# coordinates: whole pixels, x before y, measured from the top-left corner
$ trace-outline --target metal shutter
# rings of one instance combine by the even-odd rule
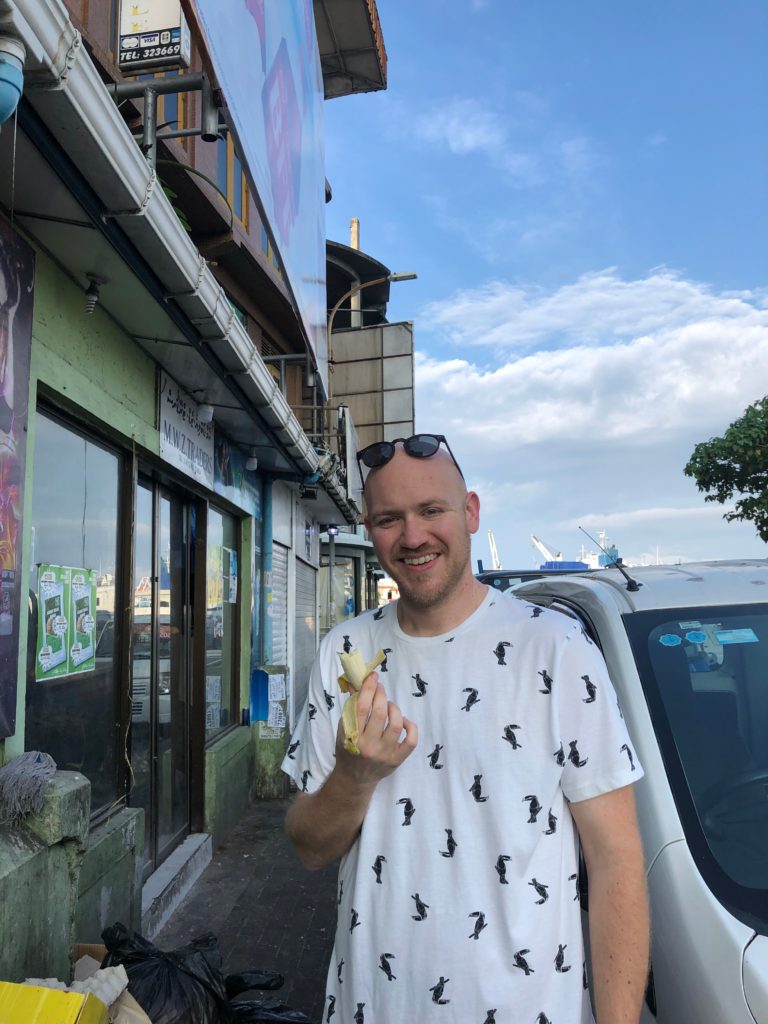
[[[294,708],[297,716],[306,701],[310,673],[317,647],[317,625],[316,612],[317,590],[317,573],[316,569],[296,559],[296,598],[295,653],[293,670]]]
[[[288,660],[288,621],[287,617],[288,597],[288,548],[274,542],[272,556],[272,601],[271,605],[272,649],[271,663],[277,665],[286,665]]]

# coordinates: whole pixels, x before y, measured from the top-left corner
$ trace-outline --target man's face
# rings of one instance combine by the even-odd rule
[[[467,492],[459,473],[448,455],[441,450],[429,459],[419,459],[407,456],[399,445],[391,462],[371,473],[366,485],[365,495],[368,514],[365,521],[370,533],[382,569],[397,582],[402,600],[416,608],[433,608],[450,596],[459,582],[471,578],[470,535],[477,531],[479,523],[479,500],[473,492]]]

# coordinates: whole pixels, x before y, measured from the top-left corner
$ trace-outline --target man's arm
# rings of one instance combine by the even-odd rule
[[[572,803],[570,808],[579,832],[587,868],[589,887],[589,927],[592,973],[597,1024],[638,1024],[647,982],[649,955],[649,919],[642,845],[637,824],[632,786],[624,787],[588,800]]]
[[[345,854],[357,838],[371,798],[378,782],[396,769],[415,749],[418,737],[417,726],[403,716],[396,704],[389,701],[376,673],[370,673],[359,692],[357,709],[360,755],[353,755],[344,750],[344,735],[341,721],[337,733],[335,767],[321,788],[313,794],[299,793],[289,809],[286,819],[286,829],[297,855],[306,868],[315,870],[323,867]]]

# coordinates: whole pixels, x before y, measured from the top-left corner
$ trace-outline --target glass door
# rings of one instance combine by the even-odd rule
[[[144,878],[158,866],[190,831],[190,769],[189,748],[191,584],[191,517],[189,505],[179,495],[140,480],[137,489],[135,533],[133,632],[131,642],[131,762],[134,774],[129,803],[145,808]]]

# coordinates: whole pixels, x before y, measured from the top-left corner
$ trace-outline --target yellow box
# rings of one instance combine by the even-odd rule
[[[0,982],[0,1020],[5,1024],[108,1024],[108,1010],[103,1002],[91,994],[70,993],[36,986]]]

